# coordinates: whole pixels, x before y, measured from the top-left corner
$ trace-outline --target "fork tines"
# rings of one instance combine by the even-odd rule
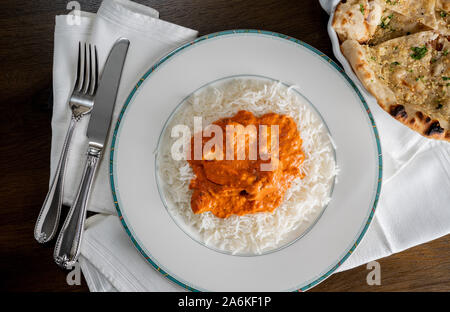
[[[94,95],[98,84],[98,62],[97,49],[95,45],[88,44],[84,43],[83,48],[85,53],[82,53],[82,45],[79,41],[78,59],[76,80],[75,85],[74,92],[87,95]]]

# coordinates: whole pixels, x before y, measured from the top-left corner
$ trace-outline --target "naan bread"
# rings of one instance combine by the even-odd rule
[[[395,38],[426,30],[436,29],[447,36],[449,32],[446,8],[450,6],[450,0],[347,0],[338,4],[335,11],[332,25],[342,42],[348,39],[352,39],[356,40],[360,43],[367,43],[374,45]]]
[[[450,81],[449,63],[450,15],[450,0],[343,0],[336,8],[332,24],[342,43],[341,48],[344,55],[349,61],[358,77],[370,93],[375,96],[380,106],[395,118],[414,130],[427,137],[450,141],[450,106],[448,92]]]
[[[414,21],[420,23],[429,27],[433,29],[437,29],[437,22],[435,14],[435,10],[436,0],[376,0],[379,4],[385,8],[401,14],[410,18]]]
[[[425,31],[410,35],[390,40],[375,46],[361,45],[358,41],[351,39],[345,41],[341,47],[343,53],[350,63],[358,77],[367,89],[377,100],[380,106],[395,118],[407,126],[425,136],[431,138],[450,141],[450,107],[448,91],[450,80],[450,45],[447,38],[432,31]]]
[[[442,34],[447,35],[445,36],[450,36],[450,0],[437,0],[436,3],[435,11],[435,15],[437,20],[438,27],[438,31]]]
[[[382,11],[382,6],[375,1],[361,0],[347,0],[347,1],[339,3],[335,11],[332,25],[338,35],[340,40],[344,41],[348,39],[354,39],[361,43],[366,42],[370,39],[375,32],[381,17]]]
[[[376,45],[383,42],[396,38],[415,33],[427,30],[430,30],[430,28],[416,21],[412,18],[403,15],[394,11],[387,9],[385,9],[382,14],[379,24],[377,25],[376,30],[368,42],[369,45]]]

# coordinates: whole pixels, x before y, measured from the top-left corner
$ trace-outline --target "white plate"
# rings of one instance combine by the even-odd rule
[[[140,252],[155,268],[172,281],[191,290],[228,291],[268,291],[307,290],[327,278],[354,250],[369,226],[377,203],[381,185],[381,151],[376,128],[369,109],[353,83],[338,66],[327,57],[312,47],[298,40],[276,33],[252,30],[232,30],[202,37],[175,50],[162,59],[146,73],[133,90],[125,103],[116,125],[111,147],[111,185],[118,214],[125,229]],[[299,92],[312,103],[325,121],[336,145],[336,160],[341,172],[332,194],[332,200],[312,229],[298,240],[284,249],[259,256],[247,257],[235,256],[218,252],[199,244],[184,233],[167,212],[158,193],[155,175],[155,150],[165,122],[176,107],[187,96],[202,86],[221,78],[241,75],[260,75],[299,86]]]

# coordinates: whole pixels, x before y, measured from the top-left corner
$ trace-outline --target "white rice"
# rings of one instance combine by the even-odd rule
[[[287,88],[283,84],[259,79],[233,79],[216,83],[193,94],[174,114],[162,136],[157,158],[159,183],[169,211],[179,225],[195,239],[212,248],[234,254],[251,255],[260,254],[280,247],[294,240],[307,230],[316,220],[330,200],[330,192],[337,172],[332,145],[327,129],[315,111],[291,87]],[[218,218],[210,212],[195,214],[191,211],[190,203],[192,191],[188,189],[190,181],[193,177],[193,172],[186,160],[175,161],[171,155],[171,146],[176,139],[169,136],[174,125],[181,124],[188,125],[193,135],[193,118],[200,115],[203,119],[203,127],[221,118],[234,116],[239,110],[248,110],[259,116],[265,113],[272,112],[291,116],[297,124],[303,143],[302,147],[306,157],[301,167],[306,176],[293,182],[291,187],[286,193],[283,203],[272,213],[259,213],[242,216],[234,215],[226,219]]]

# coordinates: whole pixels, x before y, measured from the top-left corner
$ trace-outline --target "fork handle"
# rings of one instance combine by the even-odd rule
[[[41,208],[37,221],[35,225],[34,234],[35,239],[40,243],[45,243],[51,240],[56,233],[58,226],[60,216],[63,197],[63,192],[64,176],[68,152],[74,129],[77,123],[78,119],[74,117],[72,117],[65,139],[59,161],[53,177],[51,185]]]
[[[92,184],[101,154],[101,149],[90,146],[88,151],[86,164],[84,168],[84,171],[77,195],[65,221],[57,240],[54,252],[54,258],[56,263],[63,268],[68,269],[74,265],[79,255],[86,214],[87,204]]]

